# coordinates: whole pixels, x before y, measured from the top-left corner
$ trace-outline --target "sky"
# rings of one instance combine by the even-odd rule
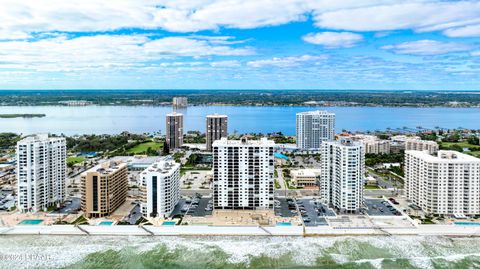
[[[480,1],[373,0],[116,0],[0,0],[0,89],[361,89],[384,90],[480,90]]]

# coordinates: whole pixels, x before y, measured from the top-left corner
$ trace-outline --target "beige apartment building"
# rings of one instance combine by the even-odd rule
[[[87,217],[104,217],[110,215],[126,201],[128,186],[128,170],[127,163],[110,161],[98,165],[86,171],[81,174],[81,184],[82,188],[81,193],[82,196],[81,203],[82,210]]]
[[[429,154],[433,154],[439,150],[439,144],[434,141],[423,140],[417,139],[408,139],[406,140],[405,141],[405,151],[411,150],[422,151],[428,151]]]
[[[357,141],[361,141],[363,143],[365,151],[365,154],[390,154],[391,152],[391,141],[387,140],[382,140],[377,137],[378,136],[370,135],[358,134],[353,137],[353,139]]]
[[[228,135],[228,117],[225,115],[221,115],[215,114],[213,115],[207,115],[206,120],[206,147],[207,151],[212,151],[212,146],[213,142],[222,138],[223,137],[227,137]]]
[[[169,147],[169,149],[176,149],[180,148],[183,144],[183,114],[174,112],[166,115],[166,141]]]

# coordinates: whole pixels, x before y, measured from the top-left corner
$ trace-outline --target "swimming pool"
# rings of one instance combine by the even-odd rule
[[[163,225],[176,225],[176,222],[174,221],[166,221],[161,224]]]
[[[454,222],[455,225],[470,226],[480,226],[480,223],[476,222]]]
[[[19,223],[21,225],[37,225],[43,222],[43,220],[39,219],[27,219],[29,220],[24,220]]]
[[[293,225],[289,222],[277,222],[276,225],[279,226],[291,226]]]
[[[102,221],[97,225],[108,226],[113,225],[113,221]]]

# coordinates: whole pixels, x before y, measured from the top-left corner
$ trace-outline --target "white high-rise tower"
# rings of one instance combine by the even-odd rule
[[[353,213],[358,212],[363,205],[363,201],[365,158],[364,148],[362,143],[358,141],[354,141],[350,138],[343,138],[339,141],[330,141],[322,143],[321,152],[321,164],[320,195],[323,202],[328,204],[342,213]]]
[[[18,186],[18,209],[23,212],[35,212],[41,210],[46,210],[48,206],[57,204],[64,201],[66,193],[66,142],[65,138],[55,137],[50,137],[46,134],[40,134],[27,137],[17,143],[16,153],[17,157],[17,170],[16,170]]]
[[[335,134],[335,114],[324,111],[317,110],[317,111],[302,112],[296,114],[296,129],[297,147],[303,149],[319,149],[322,142],[326,141],[330,141],[334,140]]]

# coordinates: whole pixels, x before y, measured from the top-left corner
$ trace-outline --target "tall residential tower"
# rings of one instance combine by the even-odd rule
[[[429,154],[428,150],[423,151],[407,150],[405,153],[405,192],[407,199],[423,209],[427,213],[445,215],[457,215],[462,216],[467,215],[471,216],[480,214],[480,159],[458,152],[441,150],[435,155]]]
[[[82,210],[88,218],[95,217],[102,217],[110,215],[126,201],[128,188],[128,173],[127,164],[121,162],[107,161],[96,166],[86,171],[81,174],[81,196],[82,194],[81,204]]]
[[[302,112],[296,114],[296,129],[297,147],[301,149],[319,149],[322,142],[325,141],[330,141],[334,140],[335,134],[335,114],[324,111],[317,110],[317,111]]]
[[[245,137],[240,140],[227,140],[227,138],[223,138],[213,143],[213,184],[214,196],[213,200],[215,209],[273,209],[274,203],[274,181],[273,177],[274,169],[274,158],[273,154],[275,142],[264,138],[257,140],[247,140]]]
[[[172,104],[174,109],[179,108],[186,108],[188,105],[187,97],[173,97]]]
[[[227,137],[228,135],[228,124],[228,117],[225,115],[212,114],[214,115],[207,115],[206,120],[206,147],[207,151],[212,151],[212,146],[213,142],[222,138],[223,137]]]
[[[174,112],[173,112],[166,115],[166,141],[169,147],[169,149],[175,149],[180,148],[183,144],[183,114]]]
[[[364,148],[362,143],[358,141],[354,141],[350,138],[343,138],[339,141],[330,141],[322,143],[321,152],[321,170],[322,172],[320,180],[320,195],[323,202],[331,206],[342,213],[357,213],[363,206],[364,174],[365,165]]]
[[[50,137],[46,134],[40,134],[27,137],[17,143],[16,151],[17,161],[17,166],[16,171],[18,186],[18,209],[23,212],[35,212],[41,210],[45,210],[51,205],[58,204],[64,200],[66,195],[66,142],[65,138],[55,137]]]

